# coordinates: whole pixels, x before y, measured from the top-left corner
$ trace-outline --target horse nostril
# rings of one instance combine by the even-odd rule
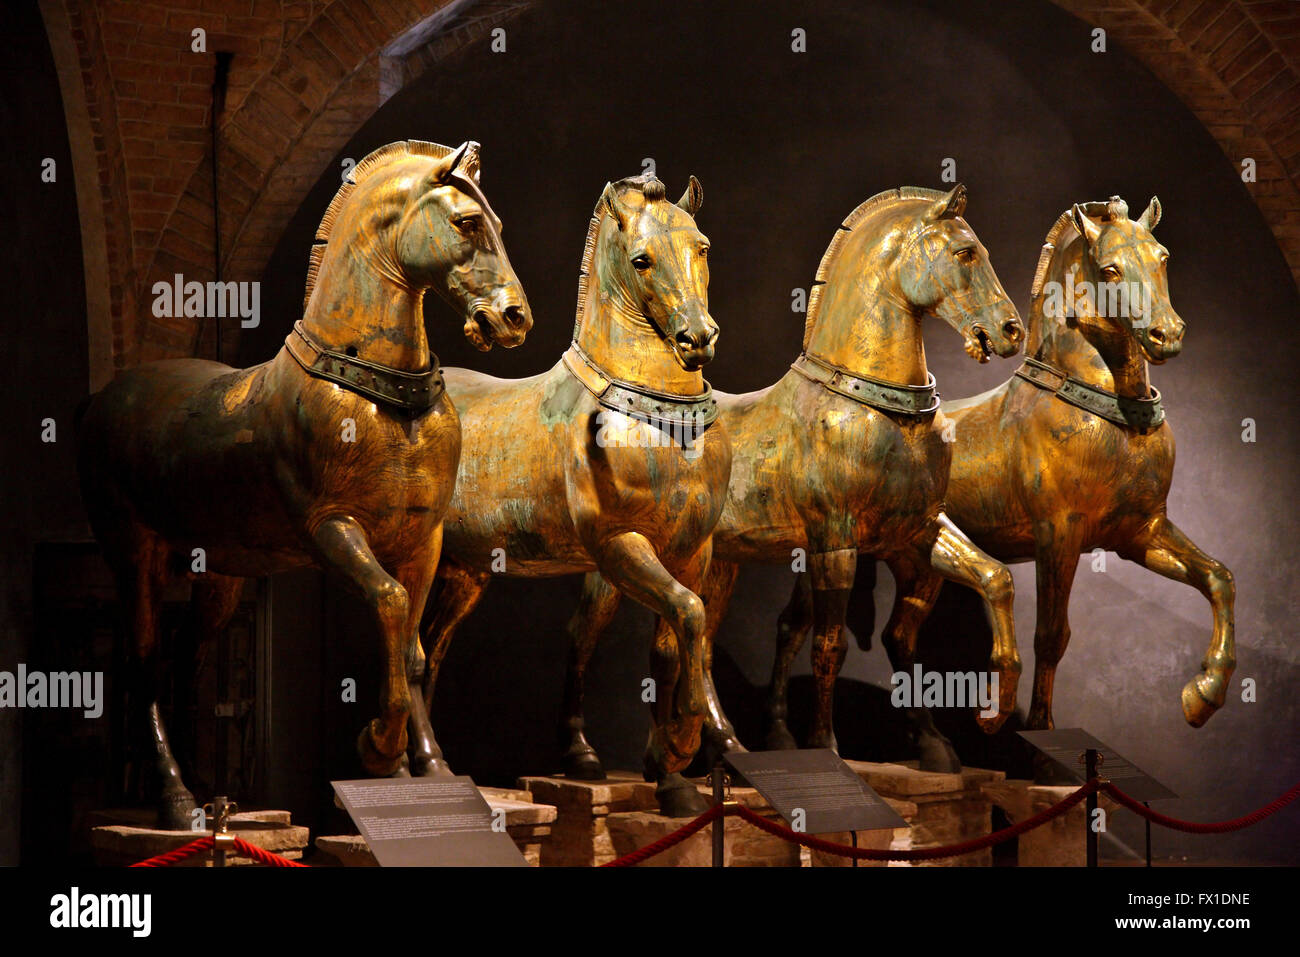
[[[479,309],[474,311],[472,317],[475,323],[480,327],[485,329],[489,327],[490,323],[490,319],[489,314],[486,309]]]
[[[1152,328],[1149,333],[1150,338],[1157,343],[1163,344],[1165,341],[1165,336],[1163,332],[1157,328]]]
[[[504,318],[506,322],[510,327],[515,328],[522,326],[526,322],[527,314],[520,305],[509,305],[504,312]]]
[[[698,344],[688,331],[682,330],[676,334],[674,338],[678,345],[685,349],[695,349]]]
[[[1013,342],[1018,341],[1021,335],[1021,326],[1019,322],[1015,320],[1010,320],[1003,324],[1002,330],[1004,335],[1008,340]]]

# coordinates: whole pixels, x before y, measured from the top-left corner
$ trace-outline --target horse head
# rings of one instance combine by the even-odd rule
[[[895,261],[897,289],[913,308],[938,316],[963,335],[966,353],[983,364],[994,354],[1004,358],[1016,354],[1024,338],[1024,329],[1016,309],[1006,294],[992,266],[987,251],[963,217],[967,200],[966,188],[960,184],[924,207]]]
[[[1167,275],[1168,250],[1151,235],[1163,212],[1156,196],[1137,220],[1128,219],[1128,205],[1117,195],[1105,203],[1075,204],[1071,210],[1072,221],[1081,238],[1077,261],[1072,323],[1091,344],[1104,354],[1113,353],[1131,338],[1148,361],[1157,365],[1179,354],[1186,325],[1170,303]]]
[[[702,204],[702,187],[693,175],[682,198],[675,204],[666,200],[664,185],[651,174],[607,184],[599,204],[605,211],[598,238],[600,295],[609,297],[622,315],[647,321],[669,346],[676,361],[687,371],[695,371],[713,359],[718,328],[708,309],[708,240],[697,227],[693,217]]]

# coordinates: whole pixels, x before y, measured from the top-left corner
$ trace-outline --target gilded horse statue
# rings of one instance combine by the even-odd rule
[[[463,316],[465,333],[480,349],[520,344],[531,325],[527,302],[500,240],[500,225],[478,186],[478,145],[468,142],[456,150],[415,140],[390,144],[366,156],[351,170],[320,223],[310,258],[304,313],[273,360],[242,370],[199,358],[154,362],[128,370],[91,398],[78,423],[78,466],[92,526],[114,571],[133,637],[133,700],[147,710],[146,720],[161,790],[160,827],[188,828],[194,799],[182,779],[158,705],[159,610],[165,584],[182,573],[191,579],[202,641],[219,633],[236,609],[243,578],[313,564],[330,572],[370,606],[385,664],[380,713],[362,732],[358,744],[364,767],[377,776],[396,772],[404,759],[409,702],[406,659],[438,561],[442,516],[451,493],[460,446],[459,423],[425,334],[423,292],[432,286]]]
[[[802,352],[785,375],[768,389],[742,395],[715,394],[735,452],[725,509],[713,534],[713,560],[702,595],[706,605],[706,678],[710,712],[705,736],[713,750],[741,749],[717,699],[710,672],[712,639],[729,603],[740,563],[806,563],[812,585],[796,579],[795,600],[779,622],[779,656],[772,683],[770,748],[795,747],[786,723],[786,684],[791,661],[810,627],[815,632],[813,660],[818,692],[810,746],[836,748],[831,719],[834,679],[846,654],[845,611],[859,556],[883,558],[902,582],[929,572],[978,590],[994,632],[991,667],[1000,675],[996,713],[979,719],[989,732],[997,729],[1014,708],[1020,664],[1014,638],[1010,571],[975,547],[945,512],[944,501],[951,452],[933,376],[926,367],[922,318],[937,315],[962,335],[967,354],[981,362],[1017,352],[1024,334],[1019,318],[992,268],[987,252],[965,220],[966,190],[960,184],[948,193],[910,187],[884,191],[859,205],[839,227],[821,262],[808,306]],[[604,770],[583,732],[582,693],[586,663],[618,603],[618,594],[596,575],[588,575],[578,618],[563,719],[570,737],[564,770],[575,777],[600,778]]]
[[[721,512],[731,465],[730,445],[702,368],[713,357],[718,328],[708,310],[708,241],[694,223],[703,195],[695,177],[677,204],[667,201],[663,184],[651,175],[607,184],[590,221],[580,279],[572,346],[548,372],[522,380],[500,380],[465,370],[447,369],[447,386],[461,416],[463,444],[457,483],[447,514],[440,586],[425,634],[425,705],[431,709],[441,663],[456,628],[477,605],[492,575],[550,577],[596,569],[617,588],[669,622],[656,636],[651,658],[655,688],[645,774],[654,780],[661,813],[674,817],[697,814],[709,804],[680,773],[698,750],[706,703],[704,675],[704,607],[697,594],[709,562],[709,535]],[[412,773],[429,775],[447,770],[432,734],[413,744]]]
[[[1168,250],[1151,234],[1162,214],[1156,197],[1135,221],[1121,198],[1075,205],[1060,216],[1046,237],[1033,283],[1026,360],[1013,378],[989,392],[942,406],[956,428],[947,502],[949,513],[979,546],[1004,562],[1036,562],[1037,610],[1033,695],[1027,723],[1032,730],[1053,728],[1051,706],[1055,672],[1069,641],[1068,603],[1080,553],[1102,548],[1203,593],[1213,609],[1213,635],[1198,674],[1181,690],[1182,711],[1189,725],[1201,727],[1223,703],[1235,662],[1233,603],[1235,592],[1231,571],[1197,547],[1166,515],[1175,457],[1174,437],[1147,368],[1180,354],[1185,324],[1170,303],[1167,273]],[[911,667],[919,624],[934,603],[942,582],[927,574],[900,591],[885,638],[890,659],[898,670]],[[926,711],[912,713],[923,752],[937,770],[959,767],[957,757]]]

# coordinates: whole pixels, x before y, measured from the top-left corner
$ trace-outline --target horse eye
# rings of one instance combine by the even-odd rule
[[[1103,268],[1102,273],[1103,277],[1109,281],[1117,281],[1122,275],[1120,270],[1118,267],[1112,265]]]
[[[958,251],[956,254],[958,261],[966,265],[973,263],[975,259],[975,253],[973,249],[967,248]]]
[[[479,220],[475,217],[465,217],[456,221],[455,224],[461,231],[468,233],[474,233],[479,227]]]
[[[699,249],[699,255],[703,258],[707,258],[711,247],[707,245],[702,245]]]
[[[636,257],[632,260],[632,263],[636,269],[643,271],[649,269],[651,265],[651,261],[649,257],[643,254]]]

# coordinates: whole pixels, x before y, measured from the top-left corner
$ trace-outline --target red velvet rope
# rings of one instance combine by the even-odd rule
[[[715,804],[707,811],[687,824],[653,843],[600,866],[605,867],[622,867],[635,865],[679,843],[717,819],[729,813],[731,808],[723,804]]]
[[[1286,806],[1300,796],[1300,782],[1271,803],[1239,818],[1218,822],[1197,823],[1170,817],[1150,809],[1140,802],[1127,795],[1112,783],[1106,782],[1100,786],[1120,804],[1152,822],[1168,828],[1194,834],[1211,834],[1232,832],[1255,824]]]
[[[215,842],[213,836],[209,834],[179,848],[130,865],[132,867],[163,867],[172,866],[190,857],[213,848]],[[233,840],[233,850],[268,866],[281,867],[307,867],[300,862],[290,860],[252,844],[237,836]]]

